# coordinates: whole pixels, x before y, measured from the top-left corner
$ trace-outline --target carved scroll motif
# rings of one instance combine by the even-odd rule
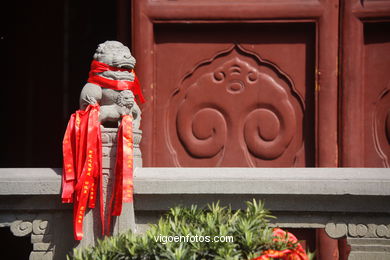
[[[338,239],[346,236],[354,238],[383,238],[390,239],[390,225],[380,224],[356,224],[334,223],[328,223],[325,227],[326,233],[332,238]]]
[[[29,221],[17,220],[13,222],[10,227],[11,232],[16,236],[20,237],[28,235],[32,232],[33,228],[33,226],[32,222]]]
[[[376,150],[379,156],[382,160],[384,167],[390,167],[389,159],[390,155],[390,82],[387,88],[384,89],[378,97],[374,105],[372,120],[372,125],[373,137]]]
[[[185,76],[177,91],[172,96],[170,104],[171,108],[167,130],[170,134],[171,153],[174,157],[177,166],[191,166],[191,164],[199,166],[260,166],[262,161],[272,161],[280,158],[290,149],[284,159],[293,162],[296,154],[302,144],[301,137],[297,132],[297,124],[302,123],[303,102],[299,95],[294,89],[291,80],[274,65],[263,61],[255,55],[236,45],[226,51],[220,53],[210,60],[201,63]],[[181,153],[176,151],[176,144],[181,145],[189,158],[180,157]],[[296,138],[295,147],[290,147],[294,138]]]
[[[53,259],[54,253],[54,246],[52,243],[52,235],[50,231],[50,226],[49,221],[50,217],[46,215],[42,216],[38,215],[39,216],[28,216],[26,220],[16,220],[11,223],[10,229],[13,235],[21,237],[31,235],[31,242],[33,245],[33,250],[30,254],[29,259],[35,260],[42,259]]]
[[[327,225],[326,223],[325,229],[326,233],[332,238],[340,238],[346,236],[348,232],[348,226],[344,223],[328,223]]]
[[[390,110],[389,110],[386,117],[386,134],[388,143],[390,146]]]

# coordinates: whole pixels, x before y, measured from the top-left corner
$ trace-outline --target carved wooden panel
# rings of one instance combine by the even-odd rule
[[[314,84],[313,66],[314,62],[314,26],[310,24],[277,25],[253,24],[241,25],[237,24],[191,25],[155,25],[155,35],[156,65],[158,69],[156,76],[156,107],[160,108],[155,123],[161,134],[155,136],[158,154],[154,158],[156,166],[217,166],[264,167],[309,166],[314,164],[313,159],[314,142],[313,138]],[[228,30],[235,31],[234,35],[227,34]],[[265,32],[262,34],[254,34],[257,30]],[[235,38],[241,39],[240,43],[235,42]]]
[[[141,144],[144,167],[231,167],[338,167],[338,120],[337,116],[338,102],[338,70],[339,0],[283,0],[279,1],[255,0],[232,1],[214,0],[138,0],[133,2],[133,49],[137,62],[137,70],[147,102],[141,108],[143,113],[142,124],[143,138]],[[329,247],[329,238],[321,237]],[[327,249],[330,255],[334,248]]]
[[[141,144],[144,166],[162,167],[166,166],[189,167],[294,167],[337,166],[337,79],[334,70],[337,58],[338,0],[316,1],[282,1],[278,2],[258,1],[222,1],[218,0],[202,1],[189,0],[181,1],[158,1],[142,0],[133,2],[134,55],[137,59],[138,73],[148,102],[142,106],[143,116],[142,128],[144,137]],[[326,44],[318,44],[326,39]],[[319,93],[320,86],[324,91]]]
[[[390,167],[390,76],[389,71],[390,65],[390,22],[385,23],[369,23],[364,25],[365,49],[364,70],[365,68],[364,86],[365,124],[365,166],[372,167]],[[382,33],[387,31],[388,33]]]
[[[343,78],[342,121],[342,165],[357,167],[390,167],[390,125],[390,76],[389,72],[390,64],[390,2],[382,1],[366,1],[348,0],[346,4],[344,22],[346,32],[344,36]]]
[[[216,55],[200,62],[180,80],[177,90],[173,92],[169,101],[168,110],[164,120],[169,152],[174,160],[174,164],[178,166],[186,165],[191,166],[261,166],[287,162],[292,165],[298,160],[299,152],[303,147],[302,133],[299,129],[303,122],[303,114],[304,110],[303,99],[295,89],[291,79],[275,65],[262,59],[256,54],[250,52],[239,45],[232,45],[231,47],[216,53]]]

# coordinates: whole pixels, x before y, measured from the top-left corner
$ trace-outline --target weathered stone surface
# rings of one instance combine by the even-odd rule
[[[111,198],[115,180],[115,174],[116,148],[117,150],[116,142],[117,128],[102,128],[102,136],[106,136],[102,141],[103,156],[102,160],[103,166],[103,194],[104,198],[103,205],[105,214],[104,218],[107,219],[109,212],[109,202]],[[102,233],[99,201],[95,208],[88,210],[85,216],[83,225],[84,235],[83,239],[79,243],[78,247],[84,247],[94,245],[97,241],[97,239],[102,238]],[[112,217],[112,234],[118,234],[131,229],[135,230],[135,225],[133,203],[124,203],[121,216],[117,217]],[[141,157],[141,153],[139,147],[139,143],[134,143],[134,153]],[[142,158],[137,161],[134,157],[134,168],[142,166]],[[140,135],[137,140],[140,141],[141,137]],[[140,132],[138,132],[139,136]]]
[[[235,209],[244,207],[243,201],[258,199],[265,200],[267,208],[277,217],[273,225],[288,228],[325,228],[328,235],[334,238],[346,237],[352,251],[349,259],[363,259],[367,260],[376,259],[390,259],[389,252],[389,244],[390,204],[388,203],[390,195],[390,177],[387,169],[335,169],[327,168],[305,169],[279,169],[259,168],[255,169],[239,168],[141,168],[136,170],[135,179],[136,198],[135,203],[135,210],[137,230],[143,232],[147,229],[147,223],[156,221],[159,216],[158,212],[162,212],[175,205],[179,204],[187,206],[195,204],[201,207],[206,204],[215,201],[220,201],[222,205],[230,205]]]
[[[244,208],[243,201],[254,199],[265,199],[266,206],[277,218],[273,224],[283,227],[325,228],[332,237],[346,237],[352,249],[350,259],[388,259],[390,216],[390,190],[388,169],[332,169],[328,168],[310,169],[286,169],[200,168],[136,168],[135,173],[135,205],[136,227],[138,231],[145,230],[148,223],[152,223],[169,207],[179,204],[186,205],[197,204],[201,206],[219,199],[223,205],[231,204],[233,208]],[[25,179],[20,168],[15,170],[18,174],[13,175],[13,169],[0,169],[0,180],[8,180],[0,185],[0,226],[11,226],[15,235],[31,236],[32,243],[50,243],[54,246],[46,253],[33,251],[31,257],[41,258],[51,256],[55,259],[62,259],[74,242],[72,233],[72,211],[70,207],[64,209],[59,196],[61,181],[60,176],[51,169],[29,169],[24,172]],[[13,182],[23,182],[31,178],[31,174],[35,176],[48,176],[49,180],[56,180],[49,189],[42,188],[40,182],[34,182],[35,187],[30,188],[31,195],[8,196],[24,192],[17,190],[27,187],[22,185],[16,185],[17,189],[4,194],[1,187]],[[58,201],[47,208],[41,206],[54,200]],[[22,213],[26,208],[26,201],[30,204],[28,213]],[[114,226],[114,232],[122,225],[122,221],[117,221],[118,226]],[[103,169],[105,175],[110,174],[110,169]],[[56,189],[57,195],[46,194]],[[91,229],[95,228],[95,222],[91,222]],[[46,185],[48,181],[41,182]],[[49,213],[44,216],[42,212]],[[44,195],[39,195],[40,190]],[[7,178],[2,174],[8,174]],[[37,245],[36,248],[44,248]]]
[[[53,252],[51,251],[46,251],[48,252],[42,251],[35,251],[30,254],[29,260],[52,260],[53,258]]]
[[[0,168],[0,195],[21,195],[26,194],[33,195],[56,194],[54,195],[60,194],[62,169],[56,168]]]
[[[291,169],[279,168],[162,168],[144,168],[135,170],[136,192],[144,194],[164,193],[164,188],[166,193],[238,193],[291,194],[338,195],[365,195],[390,196],[390,176],[387,169],[373,168],[341,168],[337,169],[331,168],[298,168]],[[2,168],[0,172],[0,195],[17,195],[28,194],[32,195],[55,194],[60,194],[62,169],[44,168]],[[174,179],[179,179],[184,186],[178,186]],[[140,153],[136,149],[135,154]]]
[[[390,238],[390,225],[378,225],[376,229],[376,233],[377,237],[382,238]]]
[[[52,235],[45,235],[31,234],[31,243],[35,244],[36,243],[50,243],[52,241],[53,237]]]
[[[353,238],[390,238],[390,234],[389,229],[390,225],[386,223],[382,224],[367,223],[363,224],[361,223],[357,224],[333,223],[329,223],[325,225],[325,229],[328,235],[333,238],[340,238],[346,236]]]
[[[33,223],[33,233],[36,234],[48,234],[50,230],[49,226],[49,222],[46,220],[42,220],[38,219],[40,220],[34,220]]]
[[[197,194],[201,193],[206,194],[214,193],[219,194],[274,194],[327,195],[365,195],[386,196],[390,196],[390,174],[388,174],[388,169],[372,168],[367,169],[357,168],[279,168],[151,168],[139,168],[135,170],[136,193],[141,194]]]
[[[329,223],[325,225],[325,230],[330,237],[333,238],[340,238],[346,235],[348,231],[348,226],[344,223]]]
[[[106,127],[108,122],[111,127],[116,127],[119,123],[123,115],[133,115],[133,128],[139,130],[141,118],[141,111],[136,102],[135,101],[135,96],[131,90],[116,90],[88,82],[83,88],[80,95],[80,109],[84,110],[88,105],[98,103],[100,106],[99,121]],[[98,46],[93,58],[95,61],[103,63],[110,66],[123,69],[122,71],[116,71],[110,70],[97,73],[98,77],[110,80],[122,80],[124,85],[128,81],[135,81],[135,75],[133,70],[136,62],[129,49],[121,43],[117,41],[106,41]],[[107,139],[103,136],[103,140]]]
[[[33,245],[33,250],[30,255],[30,259],[53,259],[53,252],[55,248],[55,244],[52,242],[57,239],[55,239],[50,232],[50,220],[52,220],[52,216],[48,214],[14,214],[8,216],[12,216],[15,220],[9,223],[11,232],[16,236],[26,236],[31,235],[31,242]],[[4,219],[0,216],[0,220],[5,227]],[[58,256],[54,259],[59,259],[64,258],[62,257]],[[64,238],[68,237],[65,234]],[[57,236],[61,233],[57,233]]]
[[[347,238],[347,241],[351,248],[351,252],[348,259],[351,260],[386,260],[390,259],[390,239],[374,238]]]
[[[50,250],[51,245],[49,244],[51,243],[34,243],[33,246],[33,250],[36,251],[46,251]]]
[[[16,236],[24,236],[29,235],[32,231],[33,229],[32,224],[30,221],[16,220],[11,225],[10,229],[12,233]]]

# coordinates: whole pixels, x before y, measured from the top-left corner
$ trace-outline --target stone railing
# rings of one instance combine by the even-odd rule
[[[30,236],[33,246],[33,250],[30,255],[30,259],[36,260],[41,259],[45,260],[54,259],[65,259],[65,256],[72,247],[76,245],[73,239],[72,226],[73,211],[70,205],[61,204],[60,192],[61,184],[61,169],[40,168],[4,168],[0,170],[0,227],[10,227],[10,231],[16,236]]]
[[[160,214],[176,204],[186,205],[197,204],[201,206],[218,200],[224,205],[230,204],[235,209],[245,207],[244,202],[253,198],[265,200],[266,206],[277,218],[274,224],[283,227],[306,228],[324,228],[329,236],[335,238],[346,237],[351,247],[350,259],[390,259],[390,175],[388,169],[336,168],[272,168],[136,168],[135,173],[135,194],[133,226],[136,232],[144,232],[147,223],[155,222]],[[0,169],[0,227],[9,226],[15,236],[30,236],[34,247],[30,259],[64,259],[66,253],[75,245],[72,232],[72,213],[71,206],[62,204],[59,197],[61,182],[60,169]]]

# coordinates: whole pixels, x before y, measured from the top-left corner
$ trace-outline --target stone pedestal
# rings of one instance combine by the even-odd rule
[[[118,128],[106,128],[102,127],[102,153],[103,175],[103,183],[104,205],[105,219],[108,219],[109,209],[109,202],[111,198],[115,180],[115,172],[116,152],[117,148],[116,141]],[[97,241],[97,239],[102,239],[102,230],[101,223],[99,198],[97,198],[96,208],[88,210],[85,216],[83,226],[84,236],[77,247],[84,247],[94,245]],[[123,206],[121,215],[117,217],[113,216],[111,224],[111,234],[114,235],[127,231],[131,228],[134,232],[135,226],[133,203],[123,203]],[[142,135],[142,130],[136,130],[133,132],[134,148],[134,169],[137,167],[142,167],[142,161],[141,152],[139,146]]]

